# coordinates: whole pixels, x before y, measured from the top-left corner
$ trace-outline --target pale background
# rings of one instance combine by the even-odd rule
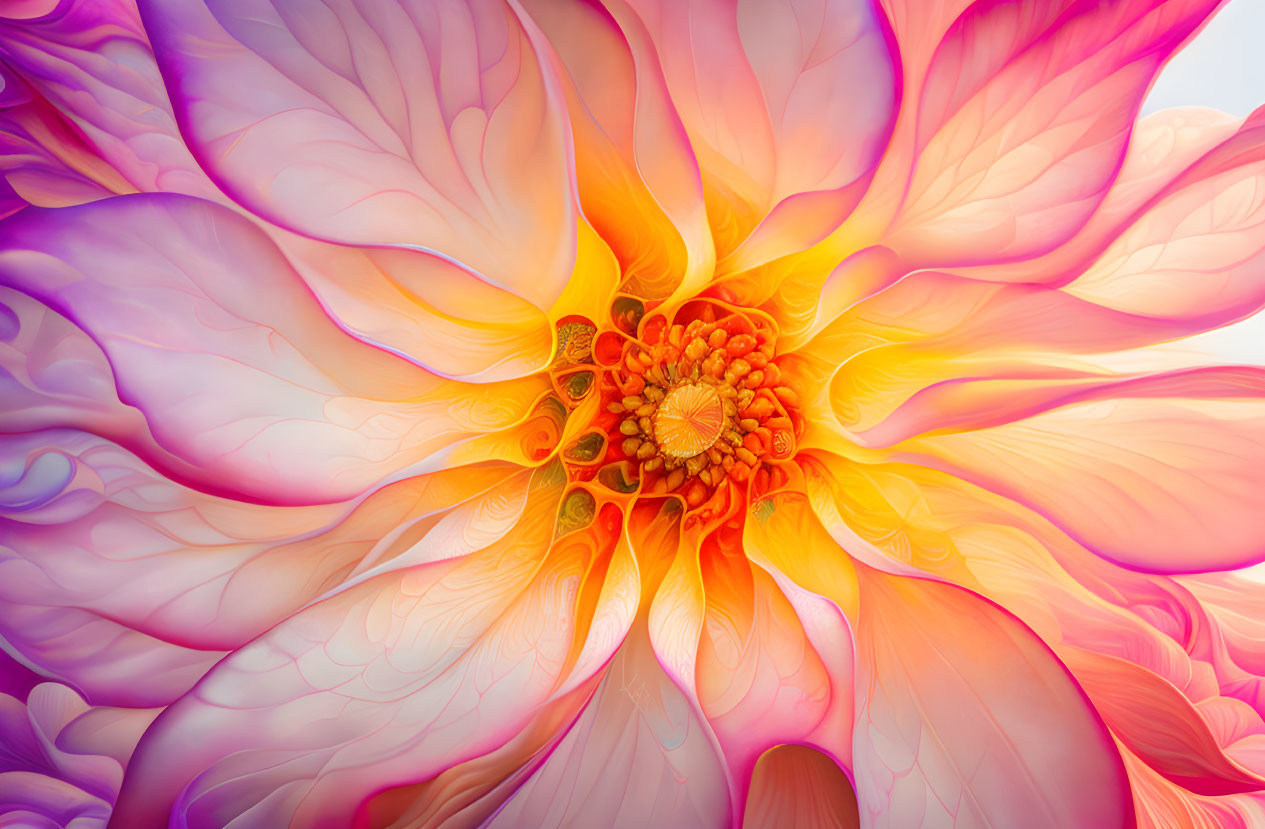
[[[1143,107],[1144,114],[1172,106],[1210,106],[1237,116],[1245,116],[1265,102],[1265,0],[1231,0],[1197,37],[1171,61],[1157,81]]]

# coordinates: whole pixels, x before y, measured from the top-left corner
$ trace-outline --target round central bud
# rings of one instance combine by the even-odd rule
[[[715,444],[725,427],[725,415],[722,399],[713,385],[694,383],[680,386],[668,392],[658,408],[654,421],[654,439],[660,451],[667,456],[678,458],[689,458],[705,451]]]

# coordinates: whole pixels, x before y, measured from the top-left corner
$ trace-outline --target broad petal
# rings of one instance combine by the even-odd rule
[[[462,3],[443,7],[407,0],[362,6],[352,2],[274,5],[264,0],[231,3],[158,0],[141,4],[147,30],[169,86],[183,134],[208,172],[234,199],[277,224],[327,240],[353,244],[421,246],[458,261],[545,310],[560,295],[570,275],[576,238],[567,128],[557,85],[537,58],[531,33],[506,3]]]
[[[1138,106],[1162,62],[1197,29],[1218,4],[1217,0],[1128,0],[1106,6],[1072,0],[1038,4],[976,2],[957,19],[938,46],[921,88],[908,194],[885,243],[919,264],[961,264],[1022,258],[1044,252],[1070,238],[1090,217],[1118,173]]]
[[[129,423],[116,438],[164,472],[202,487],[269,502],[295,503],[335,501],[352,497],[399,470],[461,449],[461,440],[509,426],[523,418],[548,387],[545,378],[535,377],[500,385],[471,386],[444,381],[342,332],[326,315],[270,240],[243,218],[208,202],[171,195],[134,195],[56,211],[27,210],[0,229],[0,279],[54,307],[73,320],[95,340],[111,366],[119,397],[142,413],[146,424]]]
[[[805,746],[785,745],[773,748],[761,755],[754,772],[742,825],[751,829],[772,829],[783,826],[803,827],[807,829],[860,829],[856,795],[848,778],[835,762],[826,755]]]
[[[707,0],[678,4],[641,0],[631,3],[653,37],[673,101],[698,158],[718,256],[725,257],[764,220],[747,254],[738,254],[734,268],[748,267],[816,242],[845,218],[859,194],[846,189],[872,170],[890,132],[896,98],[894,61],[888,47],[886,22],[871,3],[859,0],[771,3],[753,1],[734,5]],[[827,191],[806,214],[793,205],[797,196]]]
[[[1252,620],[1261,598],[1261,586],[1226,576],[1182,577],[1200,592],[1198,600],[1173,578],[1132,573],[1096,557],[1019,505],[944,474],[908,466],[850,464],[830,468],[848,502],[844,508],[851,524],[894,562],[910,564],[923,574],[972,590],[1006,608],[1025,623],[1062,658],[1118,740],[1160,773],[1192,790],[1212,794],[1255,791],[1260,788],[1250,748],[1264,731],[1262,698],[1252,688],[1265,664],[1259,657],[1259,634]]]
[[[1258,400],[1120,399],[1076,404],[992,428],[917,438],[893,450],[895,457],[945,470],[1032,507],[1094,552],[1122,565],[1150,572],[1199,572],[1244,566],[1265,557],[1256,517],[1265,509],[1265,411]]]
[[[577,632],[577,598],[594,553],[590,545],[564,537],[549,549],[564,478],[551,466],[536,473],[522,519],[510,534],[480,553],[382,573],[308,607],[221,662],[194,691],[165,712],[146,737],[128,771],[115,819],[125,826],[164,826],[173,807],[176,820],[191,827],[306,825],[345,827],[374,792],[423,781],[451,766],[496,749],[514,736],[552,696],[566,675]]]
[[[854,748],[854,777],[864,826],[992,825],[1012,826],[1131,826],[1133,817],[1126,774],[1109,734],[1066,671],[1033,633],[998,607],[954,586],[864,570],[857,632],[858,720]]]
[[[535,773],[488,825],[495,827],[630,826],[675,826],[722,827],[732,825],[728,785],[723,763],[696,705],[664,672],[656,661],[644,626],[636,627],[614,658],[587,708]]]

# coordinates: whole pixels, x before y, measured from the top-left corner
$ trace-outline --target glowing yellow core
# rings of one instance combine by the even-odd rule
[[[658,407],[654,421],[654,439],[662,454],[677,458],[688,458],[705,451],[712,446],[720,436],[725,424],[724,410],[720,395],[712,385],[700,383],[679,386],[669,392]]]

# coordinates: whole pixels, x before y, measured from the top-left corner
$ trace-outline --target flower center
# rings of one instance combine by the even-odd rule
[[[673,388],[659,405],[653,421],[653,436],[660,452],[674,458],[688,458],[701,453],[712,447],[721,434],[725,420],[721,398],[715,387],[705,383],[690,383]]]
[[[704,504],[722,485],[744,483],[766,463],[792,457],[800,427],[796,411],[798,396],[783,380],[775,360],[775,337],[772,328],[737,311],[718,314],[710,303],[687,322],[670,323],[660,315],[642,324],[638,339],[627,341],[617,363],[611,367],[606,409],[616,416],[610,437],[620,456],[640,467],[642,493],[681,493],[691,508]]]

